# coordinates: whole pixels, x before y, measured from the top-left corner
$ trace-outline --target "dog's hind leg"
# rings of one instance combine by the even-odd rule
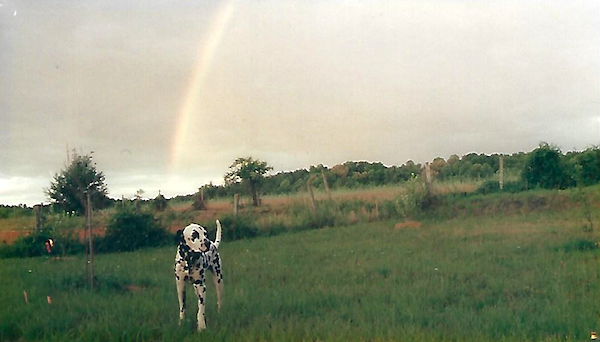
[[[185,316],[186,308],[186,301],[185,280],[184,280],[182,275],[177,277],[176,280],[176,284],[178,296],[179,304],[179,323],[180,325]]]
[[[215,286],[217,297],[217,305],[218,311],[220,311],[222,304],[223,284],[222,275],[219,271],[219,274],[213,273],[213,275],[212,279]]]

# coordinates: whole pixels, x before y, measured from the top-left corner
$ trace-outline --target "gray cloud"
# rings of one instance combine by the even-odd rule
[[[172,167],[174,137],[194,70],[203,57],[197,55],[212,33],[212,23],[226,1],[164,3],[95,1],[80,3],[54,1],[18,2],[5,0],[0,8],[0,183],[0,204],[39,201],[41,190],[64,165],[67,145],[85,153],[93,151],[99,168],[105,172],[112,196],[131,196],[142,187],[150,197],[160,190],[168,196],[192,192],[207,181],[219,182],[234,158],[248,154],[266,160],[278,170],[288,170],[321,163],[331,165],[353,159],[399,164],[411,159],[418,161],[475,151],[483,153],[529,151],[541,141],[553,142],[565,149],[581,149],[599,142],[600,76],[600,5],[594,1],[514,2],[433,1],[346,1],[287,1],[233,2],[234,9],[196,96],[198,104],[190,115],[179,167]]]

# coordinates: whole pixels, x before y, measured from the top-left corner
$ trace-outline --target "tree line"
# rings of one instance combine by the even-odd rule
[[[580,151],[562,152],[557,146],[544,142],[531,152],[522,152],[511,154],[486,154],[470,153],[463,156],[453,155],[446,159],[439,157],[430,162],[430,169],[434,179],[442,181],[453,180],[469,181],[495,178],[499,171],[500,156],[504,158],[504,170],[511,182],[518,183],[517,189],[532,189],[537,187],[549,189],[553,188],[562,189],[579,185],[592,185],[600,182],[600,149],[596,146]],[[243,181],[245,177],[238,177],[236,182],[227,182],[223,185],[206,184],[201,189],[208,198],[232,196],[236,193],[254,194],[258,187],[262,195],[282,195],[305,191],[307,182],[311,181],[311,186],[317,189],[325,189],[324,176],[331,189],[348,189],[399,184],[420,176],[424,171],[424,165],[410,160],[399,166],[387,166],[380,162],[350,161],[331,167],[321,165],[311,166],[310,168],[276,173],[271,175],[254,176],[250,190]],[[182,199],[191,199],[194,195],[178,196]],[[252,158],[239,158],[238,160],[248,160],[252,163]],[[268,165],[263,161],[263,167]]]
[[[259,205],[259,195],[282,195],[305,191],[307,182],[311,181],[311,186],[317,189],[325,189],[325,180],[331,189],[348,189],[400,184],[413,178],[420,177],[425,166],[410,160],[399,166],[388,166],[380,162],[350,161],[330,167],[321,164],[304,169],[267,174],[273,169],[265,162],[248,157],[236,159],[225,176],[223,185],[207,184],[200,188],[205,198],[230,197],[237,193],[250,195],[255,205]],[[547,188],[562,189],[579,185],[592,185],[600,182],[600,147],[594,146],[582,151],[570,151],[565,154],[557,146],[547,143],[542,143],[529,153],[521,152],[508,155],[471,153],[461,156],[453,155],[446,159],[438,157],[429,162],[431,172],[435,180],[483,180],[492,179],[498,173],[500,156],[504,158],[504,170],[513,182],[519,182],[518,189]],[[95,209],[107,207],[119,201],[107,197],[108,191],[103,173],[97,169],[90,155],[75,155],[66,169],[55,175],[49,188],[45,190],[53,206],[60,211],[72,212],[80,214],[85,212],[84,194],[89,190],[92,194],[92,203]],[[23,214],[22,206],[1,206],[0,211],[0,218]],[[164,195],[159,194],[156,199],[158,210],[166,208]],[[193,200],[197,194],[174,197],[185,200]]]

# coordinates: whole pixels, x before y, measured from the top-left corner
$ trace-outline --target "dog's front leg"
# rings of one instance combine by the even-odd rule
[[[205,301],[206,287],[203,280],[199,280],[194,282],[194,287],[196,294],[198,297],[198,309],[197,320],[198,328],[197,326],[198,331],[202,331],[206,328],[205,311]]]
[[[176,279],[176,284],[178,296],[179,304],[179,323],[180,325],[185,316],[186,308],[186,300],[185,281],[183,277],[185,277],[183,275],[179,275]]]

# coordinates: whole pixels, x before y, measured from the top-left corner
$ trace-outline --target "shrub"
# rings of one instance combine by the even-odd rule
[[[222,226],[222,238],[228,241],[253,238],[259,235],[259,228],[250,216],[240,215],[235,216],[231,215],[228,215],[220,219]]]
[[[531,152],[525,165],[522,175],[524,180],[532,187],[538,186],[547,189],[565,188],[573,185],[573,178],[567,173],[562,153],[557,147],[550,145],[546,143],[542,143],[538,148]]]
[[[432,203],[432,196],[427,193],[425,186],[418,178],[413,178],[405,183],[405,192],[398,197],[396,202],[397,204],[397,210],[404,219],[417,216],[424,210],[428,208]]]
[[[579,252],[588,251],[592,251],[598,249],[598,246],[594,241],[586,239],[577,239],[566,242],[562,245],[560,249],[564,250],[566,252],[570,252],[581,251]]]
[[[170,235],[159,220],[155,219],[151,213],[144,212],[138,213],[134,211],[125,209],[127,210],[117,211],[111,218],[107,228],[105,237],[98,241],[97,248],[102,251],[132,251],[143,247],[152,246],[160,246],[170,242]]]
[[[479,186],[475,193],[481,194],[485,194],[496,193],[501,191],[499,187],[499,182],[494,180],[488,180]],[[502,192],[513,193],[524,191],[526,191],[526,184],[522,181],[518,181],[514,182],[505,182]]]
[[[51,231],[52,236],[55,241],[55,245],[53,249],[53,254],[58,255],[71,255],[85,251],[85,245],[79,241],[77,232],[84,229],[84,224],[82,218],[70,215],[59,213],[48,217],[45,224],[45,228]]]
[[[166,198],[159,192],[159,193],[153,202],[154,208],[157,211],[161,212],[165,210],[168,206],[168,202]]]
[[[52,237],[55,243],[52,249],[52,255],[71,255],[85,251],[85,245],[80,242],[77,237],[76,231],[83,228],[80,218],[63,214],[48,216],[43,230],[35,231],[31,234],[19,237],[12,245],[2,245],[0,248],[0,258],[17,257],[32,257],[44,255],[49,255],[45,249],[45,242]]]
[[[48,229],[37,231],[29,235],[19,237],[12,245],[3,244],[0,248],[0,258],[25,257],[34,257],[46,254],[45,247],[45,242],[52,237],[52,232]]]

